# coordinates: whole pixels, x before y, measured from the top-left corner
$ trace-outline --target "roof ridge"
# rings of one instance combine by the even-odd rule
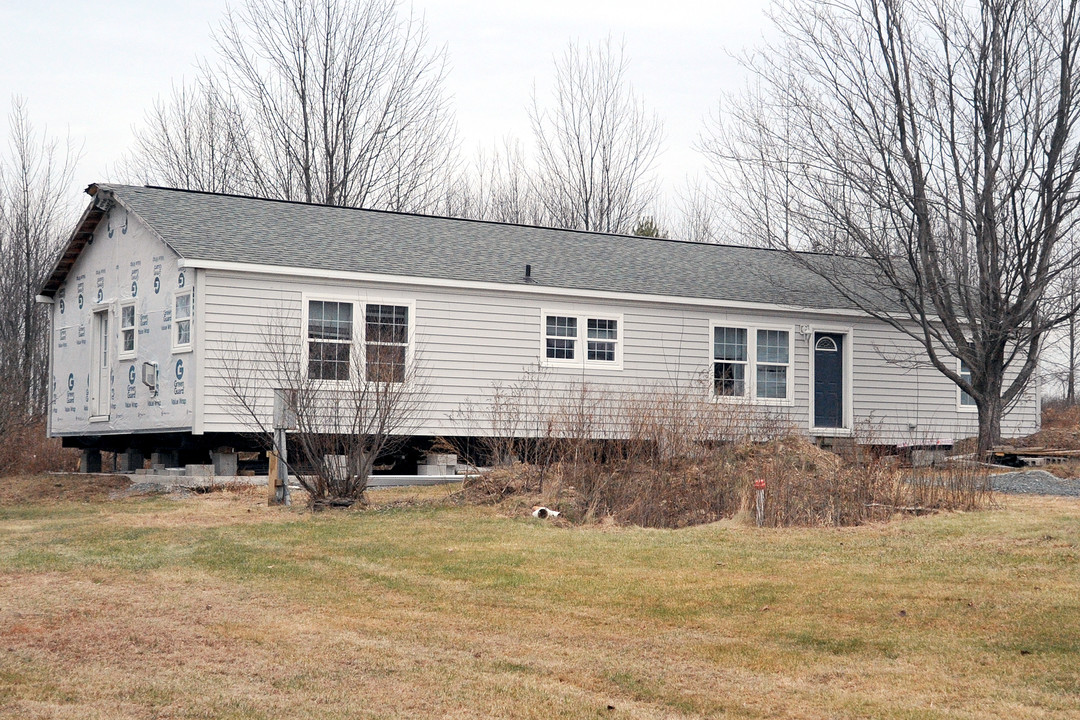
[[[148,184],[143,186],[120,184],[100,183],[99,186],[147,189],[246,200],[346,211],[354,211],[396,216],[411,217],[518,228],[524,228],[561,233],[571,233],[610,238],[623,238],[638,241],[658,241],[682,245],[705,247],[717,247],[768,252],[789,253],[785,248],[764,247],[731,243],[708,242],[579,229],[555,227],[544,225],[421,213],[417,212],[388,210],[275,198],[153,185]],[[826,252],[798,250],[796,254],[849,259],[859,258]]]

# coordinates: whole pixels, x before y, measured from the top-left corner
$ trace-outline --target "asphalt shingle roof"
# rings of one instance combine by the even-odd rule
[[[854,307],[819,275],[785,252],[736,246],[684,242],[288,202],[162,188],[101,184],[99,190],[109,190],[120,203],[145,220],[180,256],[190,259],[523,285],[524,265],[530,264],[536,285],[574,289],[675,296],[829,309]],[[831,257],[830,261],[860,271],[853,260]]]

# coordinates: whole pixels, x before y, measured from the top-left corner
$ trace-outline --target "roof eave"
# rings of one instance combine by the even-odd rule
[[[92,199],[77,224],[70,238],[54,264],[53,268],[47,279],[41,286],[39,294],[46,297],[54,297],[86,245],[92,241],[94,231],[101,220],[116,202],[111,191],[99,187],[92,183],[85,191]]]

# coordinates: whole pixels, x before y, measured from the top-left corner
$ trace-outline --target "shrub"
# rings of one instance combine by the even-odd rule
[[[50,471],[64,472],[78,470],[79,454],[76,450],[63,448],[59,439],[50,439],[46,437],[46,428],[44,420],[38,419],[31,421],[10,424],[0,439],[0,476],[19,474],[37,474]]]

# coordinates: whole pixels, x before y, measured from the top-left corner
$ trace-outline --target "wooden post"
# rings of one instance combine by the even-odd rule
[[[272,505],[277,504],[278,484],[279,480],[278,473],[278,467],[279,463],[277,453],[270,449],[267,453],[269,463],[268,474],[268,504]]]
[[[286,433],[285,428],[275,428],[275,445],[278,451],[278,457],[276,478],[277,484],[275,497],[278,504],[282,504],[287,506],[291,506],[291,499],[288,484],[288,459]]]
[[[274,431],[273,444],[274,450],[271,454],[271,463],[268,475],[268,484],[272,489],[269,502],[275,504],[292,505],[288,485],[287,429],[294,428],[296,424],[291,391],[279,388],[274,390]]]
[[[765,494],[766,482],[763,478],[754,481],[754,486],[756,493],[756,523],[758,527],[762,527],[764,523],[764,516]]]

